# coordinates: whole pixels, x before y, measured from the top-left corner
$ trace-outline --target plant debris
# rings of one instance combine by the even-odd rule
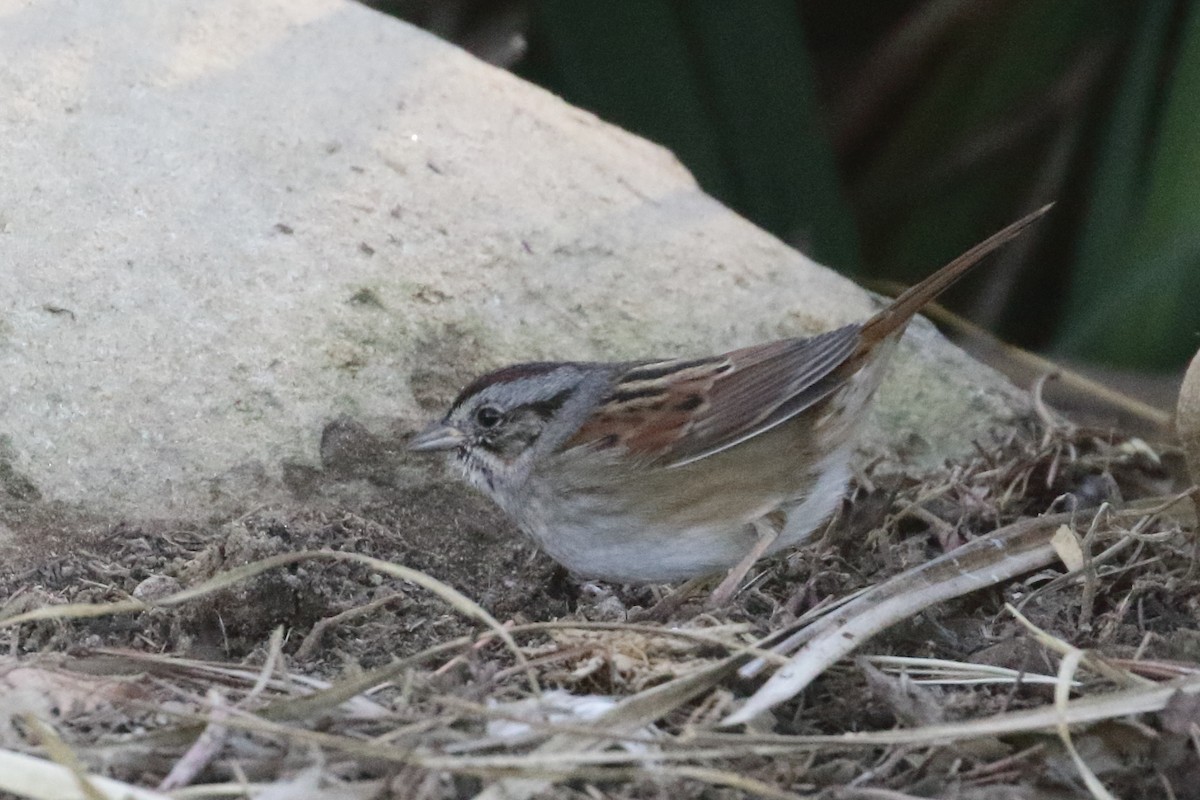
[[[1074,427],[1044,412],[1042,430],[1015,431],[1000,445],[922,479],[866,471],[836,518],[805,546],[760,565],[728,608],[713,612],[685,599],[666,622],[629,622],[662,598],[666,587],[577,586],[481,503],[450,531],[427,525],[419,510],[457,490],[439,484],[391,492],[361,506],[261,510],[224,524],[166,530],[151,523],[111,527],[52,563],[30,560],[0,577],[0,797],[488,798],[555,797],[975,798],[1200,797],[1200,570],[1196,562],[1196,507],[1176,499],[1188,485],[1177,453],[1117,434]],[[904,581],[927,594],[820,662],[809,680],[751,714],[748,698],[795,667],[793,638],[810,650],[881,609]],[[925,581],[930,564],[964,563],[1014,530],[1038,532],[1038,560],[951,592]]]

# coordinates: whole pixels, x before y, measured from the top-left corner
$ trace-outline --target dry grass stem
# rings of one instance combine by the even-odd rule
[[[1050,788],[1065,797],[1187,796],[1186,775],[1200,752],[1200,650],[1200,584],[1194,579],[1197,519],[1163,457],[1142,441],[1062,423],[1047,407],[1043,427],[1011,431],[970,460],[919,478],[871,468],[839,515],[807,546],[757,566],[754,582],[725,609],[704,610],[698,598],[681,597],[665,621],[628,621],[663,594],[635,587],[561,588],[550,564],[505,538],[485,559],[472,539],[449,560],[447,535],[413,544],[412,502],[344,512],[304,511],[280,520],[263,508],[203,535],[173,528],[169,537],[122,529],[72,555],[70,563],[0,581],[0,628],[13,632],[0,665],[0,792],[27,798],[166,798],[244,797],[453,798],[614,797],[913,798],[1009,787],[1021,799]],[[173,588],[152,598],[138,588],[149,572]],[[844,657],[870,640],[872,655],[851,664]],[[510,564],[485,581],[488,558]]]

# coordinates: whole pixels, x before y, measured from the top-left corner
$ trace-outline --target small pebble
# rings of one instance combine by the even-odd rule
[[[144,602],[152,602],[181,591],[182,586],[176,578],[164,575],[155,574],[141,581],[132,593],[133,597]]]

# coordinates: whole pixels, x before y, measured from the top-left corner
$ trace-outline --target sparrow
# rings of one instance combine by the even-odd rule
[[[411,451],[444,451],[451,467],[494,501],[546,553],[579,577],[622,583],[663,583],[729,571],[709,600],[715,606],[727,602],[758,559],[800,543],[831,516],[847,489],[855,440],[890,355],[912,316],[982,259],[1023,231],[1048,210],[1047,206],[1006,227],[899,295],[869,319],[813,336],[782,339],[708,357],[624,362],[538,362],[509,365],[481,376],[462,389],[444,416],[409,441]]]

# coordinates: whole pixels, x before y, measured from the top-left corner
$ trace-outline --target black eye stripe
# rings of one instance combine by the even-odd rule
[[[570,397],[574,393],[574,389],[566,389],[545,400],[528,404],[524,407],[531,411],[544,419],[548,418],[558,411]]]

